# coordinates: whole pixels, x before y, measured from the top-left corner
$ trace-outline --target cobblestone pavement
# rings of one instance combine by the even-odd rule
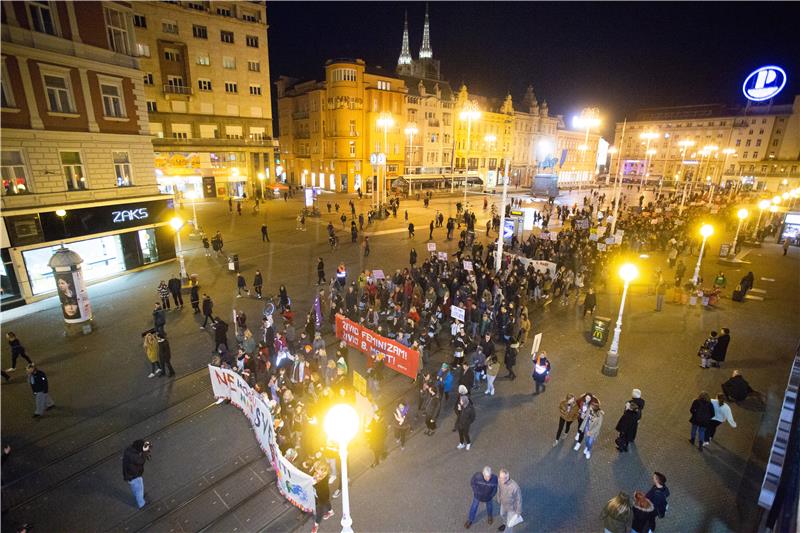
[[[543,332],[543,346],[553,358],[553,379],[544,395],[531,397],[530,364],[522,355],[518,381],[497,380],[497,397],[478,396],[473,450],[456,450],[450,410],[433,438],[415,431],[405,452],[393,451],[388,462],[371,471],[361,442],[354,442],[351,502],[357,531],[452,531],[462,528],[469,502],[469,476],[485,464],[508,467],[523,488],[525,531],[597,531],[602,504],[619,490],[647,489],[651,469],[666,473],[672,493],[669,516],[659,523],[659,531],[747,531],[756,519],[755,500],[798,329],[798,251],[783,258],[775,245],[766,245],[746,257],[766,300],[736,304],[725,298],[715,311],[670,304],[657,314],[646,284],[634,285],[625,308],[619,377],[609,379],[600,373],[605,351],[586,342],[589,319],[581,319],[573,305],[534,311],[534,332]],[[57,408],[40,420],[31,420],[32,400],[20,368],[2,388],[2,436],[15,450],[3,467],[3,525],[32,521],[42,530],[193,530],[210,523],[214,530],[283,530],[309,526],[270,487],[270,472],[258,458],[245,418],[229,406],[213,407],[204,368],[213,343],[208,333],[200,331],[190,309],[168,312],[168,328],[178,380],[149,379],[139,333],[150,327],[156,284],[177,269],[174,262],[89,287],[98,328],[90,337],[63,339],[56,302],[38,303],[32,315],[20,310],[3,315],[3,329],[15,331],[48,375]],[[342,259],[351,274],[368,267],[389,270],[405,266],[411,246],[424,253],[428,223],[437,209],[452,212],[459,197],[436,199],[426,211],[419,202],[404,202],[397,219],[383,220],[370,229],[372,254],[366,261],[346,237],[333,253],[326,243],[325,226],[336,214],[309,220],[306,233],[293,230],[300,200],[268,202],[259,215],[230,216],[223,201],[198,203],[199,222],[210,234],[218,228],[224,236],[226,252],[237,252],[249,283],[256,267],[264,273],[267,295],[285,283],[298,311],[309,308],[316,276],[316,257],[324,257],[329,275]],[[701,389],[714,393],[733,367],[741,368],[753,386],[767,394],[766,411],[752,404],[733,408],[738,428],[721,427],[712,446],[702,455],[688,445],[688,405]],[[566,392],[580,393],[591,389],[601,398],[607,416],[591,461],[562,443],[553,449],[558,402]],[[197,240],[184,239],[188,271],[199,275],[202,288],[214,298],[216,312],[227,317],[236,304],[256,323],[262,302],[235,298],[235,280],[222,258],[205,258]],[[153,435],[155,454],[144,476],[149,499],[155,502],[147,512],[136,512],[118,467],[124,445],[142,435]],[[637,441],[630,454],[619,456],[613,447],[613,428],[633,387],[641,388],[647,403]],[[733,338],[726,370],[700,370],[694,353],[709,329],[730,326]],[[598,314],[615,317],[619,295],[613,284],[609,293],[600,293]],[[408,392],[409,380],[398,377],[389,382],[383,395],[386,403]],[[710,255],[703,263],[707,278],[721,268],[734,280],[745,272],[716,264]],[[418,230],[415,241],[408,240],[402,213],[407,209]],[[440,249],[454,251],[456,242],[444,242],[442,229],[433,235]],[[648,280],[649,264],[664,260],[657,255],[642,260],[642,280]],[[261,243],[259,225],[268,221],[272,243]],[[323,524],[322,531],[338,531],[339,504],[336,499],[337,517]],[[485,220],[480,198],[473,198],[481,222]],[[347,197],[330,196],[346,210]],[[3,345],[4,367],[9,358]]]

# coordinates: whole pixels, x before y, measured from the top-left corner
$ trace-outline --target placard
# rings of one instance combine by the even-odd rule
[[[592,241],[598,241],[598,235],[595,233],[593,233],[589,235],[589,240]]]
[[[539,351],[539,350],[541,343],[543,333],[541,332],[536,334],[533,340],[533,344],[531,353],[532,355]]]
[[[366,379],[362,375],[355,371],[353,371],[353,386],[355,390],[363,396],[367,396],[367,384]]]
[[[376,280],[385,279],[385,276],[383,271],[378,269],[374,270],[373,271],[373,275]]]
[[[439,260],[446,261],[448,260],[448,253],[446,252],[439,251],[437,254]]]
[[[470,261],[466,261],[466,259],[463,263],[464,269],[468,271],[472,271],[473,269],[473,263]]]
[[[427,250],[430,252],[432,252],[436,251],[436,243],[434,242],[431,242],[427,243]]]
[[[462,322],[466,321],[465,320],[465,309],[454,305],[452,305],[450,309],[451,309],[451,317]]]
[[[599,242],[598,241],[597,246],[598,251],[605,251],[606,249],[606,244]]]
[[[403,345],[391,339],[382,336],[363,326],[348,319],[340,314],[336,314],[336,337],[344,341],[350,346],[366,354],[383,354],[385,366],[416,380],[419,363],[419,352]]]

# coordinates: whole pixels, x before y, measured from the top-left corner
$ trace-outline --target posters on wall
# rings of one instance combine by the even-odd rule
[[[68,323],[77,323],[89,320],[92,316],[91,307],[81,269],[76,270],[58,271],[53,272],[55,281],[64,319]]]
[[[231,404],[239,408],[249,420],[259,445],[270,461],[277,477],[276,482],[277,488],[288,501],[305,512],[313,512],[315,508],[315,494],[313,478],[300,470],[284,457],[277,444],[272,416],[264,397],[253,389],[234,371],[209,365],[209,369],[213,392],[216,398],[224,398],[230,400]]]
[[[384,363],[387,367],[416,380],[419,363],[419,352],[388,338],[382,336],[363,326],[352,321],[337,313],[336,318],[336,337],[352,347],[366,354],[382,354],[384,358]]]

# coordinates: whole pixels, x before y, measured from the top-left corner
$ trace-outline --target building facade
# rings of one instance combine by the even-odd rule
[[[531,86],[529,86],[523,98],[521,108],[514,111],[513,149],[510,169],[511,181],[515,186],[530,187],[534,176],[541,168],[544,157],[550,154],[555,145],[556,133],[561,122],[560,117],[550,116],[547,102],[543,101],[540,105]]]
[[[619,154],[612,159],[611,174],[615,176],[620,166],[623,179],[635,182],[645,179],[656,181],[708,184],[725,187],[742,186],[747,189],[782,192],[800,185],[800,94],[791,105],[752,105],[741,108],[733,108],[720,105],[703,105],[641,110],[635,120],[625,123],[625,138],[623,143],[622,136],[623,123],[616,123],[614,146],[621,147]]]
[[[154,175],[153,156],[143,82],[135,54],[133,8],[130,2],[2,2],[2,207],[2,282],[4,306],[52,295],[56,287],[48,260],[62,243],[84,258],[84,277],[88,282],[175,257],[174,232],[167,224],[172,212],[171,198],[160,195]]]
[[[155,155],[156,174],[161,192],[177,192],[213,197],[262,196],[281,176],[275,176],[266,10],[263,2],[182,1],[178,2],[132,2],[135,34],[135,51],[139,59]]]
[[[580,185],[589,186],[595,183],[600,167],[605,160],[608,143],[598,134],[590,132],[587,137],[586,131],[569,130],[565,127],[562,120],[556,134],[554,155],[555,159],[554,173],[558,175],[558,185],[571,187]]]
[[[377,69],[369,69],[362,59],[335,59],[325,62],[325,81],[309,81],[303,82],[283,76],[275,83],[277,88],[281,158],[285,165],[288,182],[292,184],[332,191],[371,193],[379,174],[388,185],[405,171],[406,150],[404,129],[406,125],[405,102],[407,91],[404,81],[394,74]],[[380,153],[386,156],[385,173],[383,177],[383,168],[373,156]]]

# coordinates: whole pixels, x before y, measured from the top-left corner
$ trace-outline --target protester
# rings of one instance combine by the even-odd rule
[[[579,409],[575,396],[571,394],[567,394],[566,398],[559,403],[559,422],[555,440],[553,446],[555,447],[558,443],[563,431],[564,439],[569,432],[572,423],[578,419]]]
[[[631,527],[631,533],[649,533],[655,530],[655,524],[657,513],[653,503],[640,491],[636,491],[634,494],[632,511],[633,515]]]
[[[485,466],[481,472],[477,472],[473,475],[470,483],[473,493],[473,498],[467,521],[465,522],[464,526],[467,530],[475,521],[478,509],[481,503],[485,504],[488,518],[487,521],[490,526],[493,522],[493,501],[498,491],[498,477],[493,474],[490,466]]]
[[[716,399],[710,400],[714,410],[714,415],[708,424],[705,434],[705,440],[704,445],[708,445],[715,435],[717,429],[722,422],[727,422],[732,428],[736,428],[737,426],[732,414],[730,407],[725,401],[725,394],[717,394]]]
[[[533,370],[532,375],[535,385],[535,390],[533,395],[537,395],[545,390],[546,384],[549,380],[551,368],[551,364],[546,356],[546,352],[543,351],[533,358]]]
[[[519,486],[515,481],[511,479],[509,472],[504,468],[499,471],[498,478],[498,485],[497,498],[500,505],[500,517],[505,523],[498,527],[498,531],[512,531],[513,527],[522,522],[522,508],[521,491]]]
[[[38,418],[42,416],[45,410],[49,410],[56,406],[49,394],[49,385],[46,374],[33,363],[29,363],[26,368],[29,383],[33,392],[35,403],[35,410],[32,418]]]
[[[394,412],[394,422],[396,442],[400,444],[400,449],[405,450],[405,444],[406,436],[411,427],[411,423],[408,416],[409,412],[409,406],[405,403],[401,401],[398,405]]]
[[[616,496],[608,501],[601,513],[600,517],[603,523],[605,533],[628,533],[632,523],[633,515],[630,498],[626,492],[621,492]]]
[[[706,429],[714,415],[714,409],[707,392],[703,391],[692,403],[690,410],[691,435],[689,441],[693,446],[695,443],[696,435],[699,438],[698,443],[699,450],[702,451],[705,440],[705,435]]]
[[[140,439],[137,439],[124,451],[122,469],[123,467],[123,477],[128,483],[134,496],[138,508],[141,509],[146,505],[144,494],[144,484],[143,480],[144,466],[145,462],[150,458],[150,443]]]
[[[475,419],[475,410],[472,402],[468,395],[465,394],[460,396],[455,408],[456,416],[456,426],[459,436],[459,444],[456,449],[463,449],[470,450],[471,446],[471,441],[469,432],[471,425]]]

